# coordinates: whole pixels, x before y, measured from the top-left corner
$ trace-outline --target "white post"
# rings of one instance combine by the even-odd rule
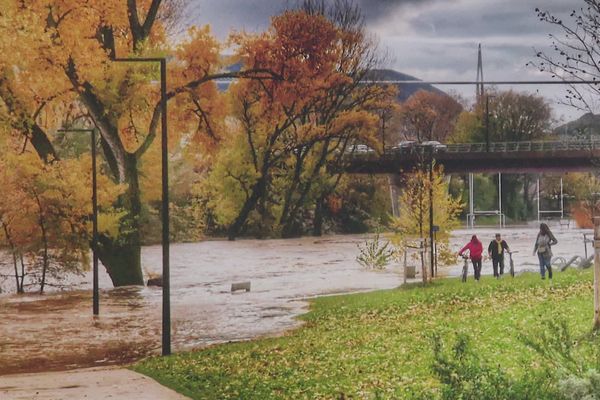
[[[498,172],[498,201],[499,219],[500,229],[504,228],[503,227],[502,215],[502,182],[501,184],[502,174]]]
[[[540,177],[538,176],[537,186],[538,198],[538,222],[540,222]]]
[[[392,211],[392,215],[395,219],[399,217],[398,202],[398,196],[395,189],[394,178],[392,174],[388,175],[388,182],[390,194],[391,205]]]
[[[473,229],[474,227],[474,196],[473,192],[474,190],[473,173],[469,173],[469,214],[467,223],[469,228]]]
[[[594,217],[594,324],[594,330],[600,329],[600,217]]]
[[[560,181],[560,205],[561,219],[564,218],[564,203],[563,184],[563,179],[561,176]]]

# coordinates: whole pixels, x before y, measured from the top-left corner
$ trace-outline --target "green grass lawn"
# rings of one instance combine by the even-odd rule
[[[151,358],[136,364],[133,368],[194,399],[235,399],[406,398],[411,393],[421,393],[438,387],[439,383],[431,371],[432,353],[431,337],[435,331],[452,342],[457,333],[465,333],[472,337],[475,349],[485,362],[499,366],[516,376],[539,365],[539,357],[518,338],[519,333],[535,332],[546,318],[562,318],[568,321],[574,335],[585,335],[591,328],[593,313],[592,271],[555,273],[554,282],[542,281],[537,274],[525,274],[514,279],[506,277],[498,281],[485,276],[479,284],[470,279],[465,285],[454,279],[439,280],[427,287],[413,286],[369,293],[318,298],[312,302],[310,312],[302,317],[306,325],[282,337],[214,346],[203,350],[161,358]]]

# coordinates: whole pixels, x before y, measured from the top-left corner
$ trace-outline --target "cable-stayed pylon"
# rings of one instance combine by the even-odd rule
[[[481,44],[479,44],[478,49],[477,75],[476,80],[476,99],[477,105],[481,105],[483,101],[484,97],[484,82],[482,57]]]

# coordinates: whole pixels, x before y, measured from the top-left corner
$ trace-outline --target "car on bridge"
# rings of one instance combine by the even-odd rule
[[[446,151],[447,149],[447,145],[443,144],[438,141],[423,141],[425,142],[418,143],[417,146],[419,147],[428,148],[432,148],[435,152],[442,151]]]
[[[420,142],[412,140],[405,140],[398,142],[398,144],[392,147],[392,151],[398,153],[396,152],[407,153],[405,152],[423,151],[427,148],[430,148],[434,150],[434,152],[447,151],[447,145],[443,144],[438,141],[426,141]]]
[[[362,144],[355,144],[357,145],[352,145],[347,148],[346,152],[349,153],[370,153],[375,151],[375,150],[366,145]]]

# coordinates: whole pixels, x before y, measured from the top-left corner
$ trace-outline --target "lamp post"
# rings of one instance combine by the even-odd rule
[[[493,95],[490,95],[486,94],[485,115],[485,128],[486,148],[486,152],[490,152],[490,130],[489,111],[489,99],[497,96]]]
[[[485,120],[486,134],[486,152],[490,152],[490,141],[489,122],[489,95],[486,95],[486,116]]]
[[[96,128],[71,128],[69,129],[59,129],[58,132],[85,132],[90,133],[91,139],[92,167],[92,217],[93,233],[91,246],[93,255],[93,316],[99,316],[99,293],[98,270],[98,255],[97,251],[98,235],[98,215],[97,192],[96,139]]]
[[[162,57],[153,57],[151,58],[113,58],[112,60],[116,62],[140,62],[151,63],[156,62],[160,63],[161,100],[160,99],[161,111],[162,181],[162,274],[163,284],[162,288],[163,292],[162,313],[162,356],[171,354],[171,328],[170,305],[170,267],[169,244],[170,240],[169,235],[169,201],[168,178],[168,157],[167,112],[166,73],[166,58]]]
[[[433,184],[434,152],[434,146],[430,146],[430,152],[429,175],[429,224],[430,254],[431,254],[430,261],[430,265],[431,275],[432,279],[435,275],[434,262],[435,255],[434,254],[434,221],[433,198]]]

